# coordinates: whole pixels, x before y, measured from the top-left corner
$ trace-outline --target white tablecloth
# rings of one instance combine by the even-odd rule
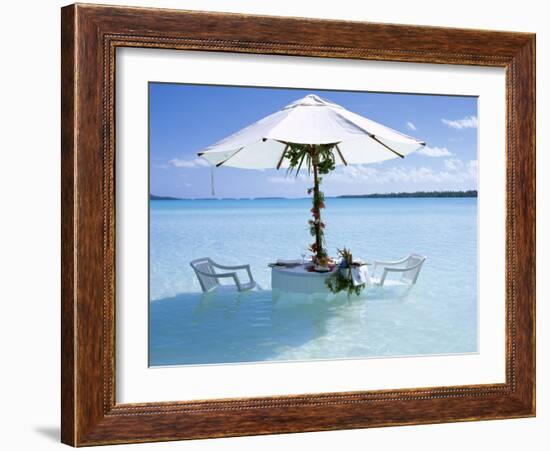
[[[272,289],[285,292],[313,294],[314,293],[327,293],[328,289],[325,284],[325,280],[333,275],[337,268],[332,271],[325,273],[311,272],[307,271],[305,264],[292,267],[276,266],[272,267]]]
[[[272,287],[273,291],[279,291],[291,293],[303,293],[307,294],[322,293],[328,293],[329,291],[325,283],[326,279],[332,276],[339,269],[336,266],[332,271],[324,273],[312,272],[308,271],[306,265],[298,265],[289,267],[281,266],[273,266],[271,275]],[[362,266],[361,270],[367,283],[370,282],[368,271],[366,266]]]

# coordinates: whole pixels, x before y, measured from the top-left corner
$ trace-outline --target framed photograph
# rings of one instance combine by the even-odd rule
[[[524,417],[535,416],[535,38],[534,34],[77,4],[62,8],[62,442],[77,446]]]

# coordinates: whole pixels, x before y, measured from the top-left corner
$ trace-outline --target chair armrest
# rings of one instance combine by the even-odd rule
[[[404,267],[406,268],[400,267],[401,268],[389,267],[384,267],[382,277],[381,275],[380,281],[380,285],[383,285],[388,274],[388,273],[393,272],[395,273],[400,272],[404,272],[415,269],[422,265],[424,263],[424,259],[416,264],[409,267]]]
[[[421,261],[409,267],[394,268],[390,267],[385,267],[384,269],[391,272],[403,272],[415,269],[422,265],[424,262],[425,261]]]
[[[215,274],[205,272],[197,269],[194,270],[198,272],[198,273],[207,277],[210,277],[218,279],[221,278],[232,278],[239,289],[240,291],[241,287],[241,283],[237,273],[236,272],[222,273],[213,273]]]
[[[375,260],[373,263],[372,273],[374,277],[374,275],[379,267],[387,267],[396,266],[406,262],[409,257],[408,257],[403,258],[403,259],[395,261],[385,261]]]
[[[237,275],[235,272],[223,273],[210,273],[194,268],[195,271],[200,274],[207,277],[218,278],[224,278],[233,277]]]
[[[384,271],[387,272],[404,272],[415,268],[413,267],[407,268],[399,267],[401,268],[389,267],[384,267]]]
[[[409,257],[408,256],[404,258],[396,261],[381,261],[375,260],[373,264],[376,266],[393,266],[401,264],[407,261]]]
[[[248,264],[231,266],[223,265],[212,262],[213,266],[221,269],[234,270],[246,270],[249,278],[249,282],[253,282],[253,279],[250,267],[250,265]]]
[[[248,264],[240,265],[236,265],[232,266],[217,264],[219,263],[212,262],[212,266],[214,266],[221,269],[234,270],[241,269],[245,269],[250,266]]]

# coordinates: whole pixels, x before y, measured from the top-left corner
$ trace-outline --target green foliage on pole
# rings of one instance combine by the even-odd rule
[[[297,177],[301,169],[305,166],[309,174],[313,174],[314,182],[314,186],[306,191],[312,196],[312,218],[308,221],[310,233],[315,239],[315,242],[311,244],[309,248],[313,255],[314,262],[325,267],[328,262],[328,258],[324,236],[325,223],[321,220],[321,211],[325,206],[325,198],[323,193],[319,188],[322,181],[321,175],[326,175],[335,169],[335,157],[333,151],[336,144],[321,144],[317,145],[288,143],[288,147],[284,156],[288,160],[289,166],[286,174],[294,172]]]

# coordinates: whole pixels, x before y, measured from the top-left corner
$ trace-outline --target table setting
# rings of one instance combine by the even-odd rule
[[[367,263],[359,259],[354,259],[349,249],[338,250],[339,257],[334,259],[329,257],[324,265],[315,264],[311,259],[279,259],[268,265],[272,271],[272,288],[276,291],[310,294],[346,291],[350,294],[352,293],[359,294],[370,282],[370,278]]]

